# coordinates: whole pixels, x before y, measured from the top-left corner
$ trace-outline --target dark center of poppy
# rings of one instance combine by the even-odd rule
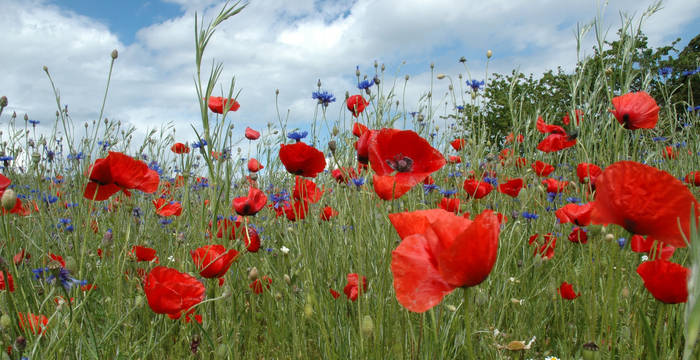
[[[575,129],[567,133],[567,139],[570,141],[577,139],[578,135],[578,130]]]
[[[623,127],[626,129],[630,129],[630,125],[629,123],[630,119],[630,115],[628,113],[624,113],[622,118],[623,122]]]
[[[625,218],[623,221],[624,223],[624,228],[631,233],[637,233],[637,231],[635,231],[637,225],[636,222],[630,219]]]
[[[393,159],[387,159],[385,160],[388,166],[394,170],[398,172],[402,172],[404,173],[412,171],[414,161],[409,157],[402,155],[404,154],[398,153],[400,154],[395,155]]]

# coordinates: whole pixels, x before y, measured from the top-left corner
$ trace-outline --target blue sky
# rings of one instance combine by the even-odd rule
[[[541,1],[510,0],[476,1],[435,0],[360,0],[354,1],[274,0],[253,0],[243,12],[221,25],[205,55],[207,65],[213,60],[223,63],[224,73],[216,89],[227,88],[229,79],[235,76],[241,109],[232,118],[238,132],[249,126],[266,131],[267,123],[278,124],[274,90],[281,91],[277,100],[282,114],[289,114],[290,127],[308,129],[316,106],[311,96],[318,80],[339,99],[327,109],[330,122],[346,120],[348,115],[342,104],[345,92],[356,93],[355,66],[370,77],[374,75],[373,61],[386,65],[383,85],[396,84],[402,90],[405,75],[411,76],[403,97],[408,111],[416,111],[418,99],[431,88],[430,63],[435,63],[435,72],[481,80],[486,77],[486,50],[493,50],[494,55],[488,63],[488,72],[509,73],[514,69],[535,74],[560,66],[570,71],[576,61],[575,25],[589,23],[600,10],[600,20],[609,40],[615,40],[621,11],[638,18],[651,2],[615,0],[602,9],[595,0]],[[52,128],[56,102],[42,66],[47,65],[64,101],[68,105],[77,127],[98,117],[112,48],[119,50],[104,115],[136,128],[137,137],[165,124],[176,131],[176,141],[190,141],[194,137],[190,124],[197,126],[197,100],[193,85],[194,63],[193,19],[195,11],[210,21],[223,3],[212,0],[87,1],[83,0],[5,0],[0,18],[0,30],[7,55],[0,56],[0,92],[11,100],[3,118],[13,111],[41,121],[44,129]],[[700,1],[670,0],[641,26],[652,46],[662,46],[681,36],[681,47],[700,31]],[[590,32],[583,40],[584,55],[591,54],[594,38]],[[435,94],[445,94],[449,82],[433,80]],[[468,69],[456,61],[465,55]]]

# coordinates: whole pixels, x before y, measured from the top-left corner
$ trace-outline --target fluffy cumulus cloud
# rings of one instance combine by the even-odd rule
[[[228,81],[235,75],[241,109],[231,117],[239,130],[249,126],[263,130],[268,123],[278,124],[275,90],[279,89],[279,112],[286,118],[288,109],[290,126],[308,129],[316,106],[310,95],[320,78],[324,89],[332,91],[339,100],[328,108],[330,119],[348,116],[342,107],[345,92],[356,93],[355,67],[359,65],[363,74],[374,75],[373,60],[388,64],[384,84],[397,84],[402,90],[404,75],[410,74],[406,97],[408,110],[414,107],[419,96],[429,89],[430,63],[435,62],[435,72],[454,74],[466,71],[456,60],[465,55],[472,76],[483,80],[487,48],[495,53],[489,65],[490,71],[507,72],[516,67],[525,72],[537,73],[559,66],[569,70],[576,61],[575,23],[587,23],[594,18],[598,9],[593,1],[477,1],[363,0],[348,2],[300,0],[278,1],[252,1],[241,13],[222,25],[211,40],[204,62],[207,72],[213,60],[223,63],[224,71],[214,93],[219,94],[228,90]],[[166,0],[182,7],[181,15],[137,30],[134,43],[124,44],[106,24],[40,0],[4,2],[0,14],[0,31],[3,35],[3,54],[0,58],[0,91],[10,99],[9,109],[42,121],[42,126],[52,126],[56,107],[53,92],[41,66],[47,65],[77,127],[98,117],[112,49],[119,49],[104,116],[135,126],[139,134],[172,122],[178,141],[194,139],[190,124],[199,127],[197,99],[194,87],[194,11],[208,22],[220,10],[219,2],[208,0]],[[693,1],[669,0],[659,13],[650,18],[644,27],[652,46],[666,44],[685,31],[697,31],[699,3]],[[612,39],[618,26],[620,9],[639,16],[649,6],[632,0],[619,0],[605,8],[602,27]],[[590,35],[583,44],[584,52],[591,53],[594,38]]]

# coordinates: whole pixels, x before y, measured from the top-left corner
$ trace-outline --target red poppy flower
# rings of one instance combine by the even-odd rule
[[[225,99],[222,97],[210,97],[208,102],[208,106],[211,111],[219,114],[223,114],[224,108],[230,106],[229,111],[236,111],[240,108],[240,104],[234,99]],[[230,101],[233,103],[229,105]]]
[[[13,278],[11,274],[7,273],[8,281],[9,285],[9,289],[10,293],[15,291],[14,282]],[[6,290],[6,286],[4,278],[4,272],[0,271],[0,290]]]
[[[97,159],[88,171],[89,181],[85,189],[83,196],[88,199],[100,201],[108,199],[111,196],[121,190],[130,196],[129,189],[135,189],[147,193],[153,193],[158,189],[159,179],[158,173],[154,170],[149,169],[145,163],[118,152],[109,152],[107,158]]]
[[[171,201],[167,201],[167,200],[163,198],[159,198],[152,201],[156,209],[156,214],[164,217],[171,216],[180,216],[182,212],[182,206],[180,202]]]
[[[235,217],[234,219],[228,218],[217,220],[217,238],[222,238],[226,234],[228,240],[232,240],[236,238],[236,230],[241,226],[241,222],[239,217]]]
[[[206,245],[190,252],[193,261],[200,275],[205,278],[219,278],[223,277],[233,263],[237,258],[239,254],[235,249],[230,249],[226,252],[225,246],[216,244],[218,245]]]
[[[678,151],[672,146],[667,146],[663,149],[662,153],[662,157],[669,160],[673,159],[677,159],[678,153]]]
[[[573,289],[573,285],[566,282],[562,282],[558,290],[558,292],[563,299],[569,300],[573,300],[581,295],[580,291],[577,295]]]
[[[290,145],[282,144],[279,153],[279,157],[288,172],[294,175],[300,175],[306,177],[316,177],[318,173],[324,170],[326,166],[326,161],[323,153],[313,147],[302,142],[298,142]]]
[[[354,168],[343,167],[343,168],[336,169],[332,170],[331,174],[334,179],[339,183],[347,183],[350,179],[355,178],[359,177],[358,176]]]
[[[36,315],[32,313],[18,313],[18,318],[19,328],[22,330],[29,329],[32,333],[36,335],[43,334],[47,331],[48,319],[45,315]]]
[[[506,136],[505,141],[506,144],[512,143],[513,141],[517,141],[518,143],[522,143],[524,139],[524,137],[522,134],[518,134],[516,138],[512,132]]]
[[[177,154],[183,154],[188,153],[190,152],[190,148],[186,145],[182,143],[178,142],[179,143],[175,143],[171,148],[171,151]]]
[[[360,95],[353,95],[348,98],[346,103],[348,110],[352,113],[354,117],[358,117],[360,113],[362,113],[366,107],[369,103]]]
[[[284,209],[284,213],[288,220],[292,221],[303,220],[308,212],[309,210],[308,202],[305,200],[297,200],[292,203],[285,204]]]
[[[540,254],[543,259],[551,259],[554,255],[554,251],[556,247],[556,243],[557,239],[550,233],[546,233],[543,237],[542,241],[537,241],[539,234],[535,234],[530,237],[528,243],[535,246],[535,250],[533,256]]]
[[[461,157],[454,155],[452,155],[448,157],[448,162],[452,164],[457,164],[462,162],[462,161]]]
[[[523,180],[520,178],[514,178],[516,179],[511,179],[504,183],[498,185],[498,191],[514,198],[518,196],[519,193],[523,186]]]
[[[357,158],[359,163],[365,165],[369,163],[369,147],[371,139],[378,133],[378,130],[368,130],[364,132],[354,144],[354,146],[357,152]]]
[[[475,179],[466,179],[463,184],[463,187],[468,196],[472,197],[475,199],[481,199],[487,195],[493,190],[493,186],[489,183],[484,181],[480,181]]]
[[[608,166],[596,180],[595,203],[592,210],[591,219],[593,223],[602,224],[612,223],[623,227],[631,233],[643,235],[649,235],[658,240],[675,247],[686,247],[681,231],[688,236],[690,232],[690,211],[692,206],[695,210],[696,218],[700,212],[700,205],[685,185],[677,179],[668,173],[646,165],[628,161],[621,161]]]
[[[514,166],[518,168],[522,168],[526,166],[528,161],[527,160],[526,158],[520,157],[516,159],[514,163]]]
[[[356,301],[360,293],[365,293],[367,289],[367,280],[365,276],[362,276],[362,285],[360,290],[360,279],[358,273],[351,273],[347,275],[347,283],[343,290],[348,299],[352,301]]]
[[[577,109],[575,110],[576,122],[577,127],[583,118],[583,111],[579,109]],[[570,118],[568,113],[564,115],[564,116],[562,119],[563,124],[565,125],[569,125],[570,123]]]
[[[444,296],[456,288],[475,286],[484,281],[491,271],[497,257],[498,247],[499,224],[496,215],[487,209],[472,221],[441,209],[433,209],[391,214],[389,218],[402,240],[398,247],[393,251],[391,267],[397,299],[401,305],[413,312],[425,312],[441,302]]]
[[[541,177],[545,177],[550,175],[555,169],[553,165],[537,160],[531,166],[535,173],[536,174]]]
[[[136,261],[143,262],[149,262],[155,260],[156,263],[159,263],[159,259],[156,255],[157,251],[151,248],[142,246],[133,246],[131,251],[128,254],[136,259]]]
[[[260,249],[261,244],[259,235],[257,231],[254,226],[248,226],[247,228],[243,228],[240,230],[242,239],[247,250],[254,253]]]
[[[265,288],[269,289],[272,282],[272,279],[267,276],[263,276],[262,279],[257,279],[250,284],[249,285],[249,286],[255,294],[262,294]]]
[[[633,235],[630,239],[630,248],[633,252],[642,253],[647,253],[652,260],[660,258],[668,260],[672,257],[675,251],[675,247],[666,245],[660,242],[656,242],[656,247],[654,250],[654,244],[655,240],[650,236]]]
[[[261,136],[260,132],[256,131],[249,127],[246,127],[245,132],[245,137],[250,140],[256,140]]]
[[[423,184],[430,185],[435,184],[435,182],[432,176],[428,176],[423,180]]]
[[[248,170],[253,173],[257,172],[262,169],[265,167],[261,164],[260,164],[258,160],[254,158],[250,158],[247,164]]]
[[[353,135],[357,137],[361,137],[362,134],[369,130],[368,127],[360,123],[356,122],[353,124],[352,133]]]
[[[335,290],[331,288],[329,289],[331,294],[334,299],[336,299],[340,297],[340,293]]]
[[[579,227],[574,227],[568,237],[568,240],[574,243],[586,244],[587,242],[587,233],[583,228]]]
[[[20,252],[19,252],[13,256],[13,261],[15,265],[20,265],[24,259],[30,260],[31,256],[25,249],[21,249]]]
[[[634,130],[643,128],[648,129],[653,129],[658,121],[658,114],[660,109],[655,100],[647,93],[643,92],[634,92],[613,98],[612,103],[616,110],[608,110],[614,115],[617,120],[625,129]]]
[[[594,203],[590,202],[582,205],[579,205],[574,203],[570,203],[556,210],[555,214],[558,219],[560,223],[572,223],[578,226],[586,226],[590,224],[590,218]]]
[[[466,144],[466,142],[464,139],[458,138],[449,143],[456,151],[460,151]]]
[[[700,186],[700,171],[694,171],[696,172],[691,172],[687,174],[684,181],[689,184],[692,185],[697,186],[695,187]]]
[[[543,118],[538,116],[537,125],[538,131],[542,133],[551,133],[537,145],[537,149],[547,153],[562,150],[576,145],[576,134],[567,134],[563,127],[556,125],[545,124]]]
[[[238,214],[242,216],[250,216],[254,215],[258,212],[264,207],[267,202],[267,198],[265,194],[260,190],[251,186],[249,190],[248,196],[244,197],[238,197],[233,199],[233,210]]]
[[[303,199],[311,203],[319,202],[325,189],[319,189],[316,184],[312,181],[303,178],[298,175],[295,179],[295,186],[293,192],[293,198],[297,200],[301,200]]]
[[[644,282],[645,288],[659,301],[669,304],[683,303],[687,301],[688,295],[688,290],[687,285],[690,274],[690,270],[678,264],[661,259],[651,261],[647,261],[640,264],[636,270]]]
[[[546,186],[546,191],[549,193],[560,193],[564,191],[566,187],[569,183],[569,181],[560,181],[556,179],[552,178],[549,178],[541,181],[542,185]]]
[[[49,253],[49,256],[52,261],[54,261],[58,262],[61,266],[61,267],[65,268],[66,264],[63,258],[59,255],[53,254],[54,253]]]
[[[579,182],[583,184],[587,182],[593,185],[595,180],[602,172],[601,168],[594,164],[588,163],[579,163],[577,166],[577,177],[579,178]]]
[[[146,277],[144,285],[144,291],[149,305],[153,312],[160,314],[167,314],[172,318],[179,318],[181,313],[200,303],[205,298],[205,288],[203,284],[195,278],[187,274],[179,272],[175,269],[160,266],[156,266],[150,271]]]
[[[457,213],[455,214],[459,213],[460,207],[460,199],[458,198],[453,198],[443,197],[439,203],[437,204],[440,208],[450,212]]]
[[[370,139],[369,150],[370,165],[375,172],[373,176],[374,190],[381,199],[388,200],[399,198],[417,184],[421,183],[425,178],[445,165],[445,160],[441,153],[430,145],[427,141],[411,130],[381,129]]]
[[[339,214],[338,211],[329,206],[325,206],[327,207],[322,208],[320,215],[321,220],[326,221],[328,221]]]

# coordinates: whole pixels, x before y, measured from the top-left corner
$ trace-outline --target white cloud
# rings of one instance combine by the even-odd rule
[[[356,93],[353,82],[355,65],[369,72],[374,59],[389,63],[384,83],[394,83],[393,74],[397,75],[400,90],[405,72],[411,73],[405,101],[412,104],[429,88],[428,62],[436,61],[436,71],[455,75],[464,69],[456,60],[463,55],[467,56],[470,70],[475,78],[482,79],[486,49],[495,50],[489,70],[504,73],[518,66],[522,72],[540,73],[560,65],[569,70],[576,60],[576,43],[573,33],[576,22],[586,23],[596,15],[596,4],[590,1],[476,1],[362,0],[355,2],[310,1],[254,1],[241,13],[222,25],[212,39],[204,61],[207,72],[213,58],[223,63],[225,68],[217,92],[228,87],[228,79],[235,75],[242,108],[231,117],[239,130],[249,126],[261,129],[269,122],[277,123],[274,89],[279,89],[280,112],[284,115],[290,109],[290,120],[297,125],[311,122],[315,105],[310,95],[320,77],[324,89],[331,90],[339,100],[328,109],[332,120],[346,113],[341,109],[345,91]],[[176,125],[178,141],[193,140],[190,123],[198,124],[198,108],[193,84],[194,66],[194,11],[203,12],[208,22],[220,9],[213,1],[167,0],[181,5],[185,14],[139,30],[133,44],[125,46],[109,28],[94,20],[37,0],[5,2],[0,18],[0,31],[3,35],[4,56],[0,57],[0,91],[10,99],[10,111],[26,112],[48,126],[55,111],[53,96],[41,66],[48,66],[77,125],[96,119],[102,99],[111,49],[120,50],[105,112],[107,117],[132,124],[141,131],[172,121]],[[697,23],[700,4],[693,1],[672,0],[643,26],[652,46],[664,45],[690,24]],[[646,6],[632,0],[622,0],[611,3],[605,11],[604,27],[610,30],[608,37],[613,39],[619,24],[618,10],[624,9],[639,16]],[[445,82],[436,82],[436,96],[447,87]],[[590,36],[584,44],[585,53],[590,53],[593,42]],[[395,69],[403,59],[408,63],[400,70]]]

